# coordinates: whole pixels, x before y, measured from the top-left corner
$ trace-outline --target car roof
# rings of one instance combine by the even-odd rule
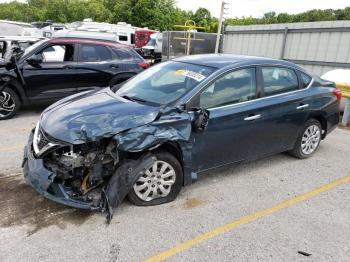
[[[258,65],[262,64],[267,65],[273,65],[286,66],[294,68],[302,71],[306,71],[304,69],[293,63],[287,61],[269,58],[253,56],[238,55],[226,54],[206,54],[202,55],[193,55],[181,57],[173,59],[173,61],[183,62],[216,68],[218,69],[227,67],[242,66],[255,64]]]
[[[45,39],[44,37],[25,36],[0,36],[0,40],[5,41],[37,41]]]
[[[51,43],[61,43],[80,44],[90,44],[101,45],[118,48],[127,48],[131,49],[133,47],[132,46],[111,41],[94,39],[81,38],[77,38],[67,37],[68,38],[62,37],[58,37],[60,38],[53,38],[48,41]]]

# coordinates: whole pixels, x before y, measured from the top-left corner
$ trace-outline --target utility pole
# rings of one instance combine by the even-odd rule
[[[222,28],[222,24],[224,19],[225,10],[227,9],[226,6],[229,3],[222,1],[221,6],[220,17],[218,27],[216,43],[215,50],[216,55],[219,51],[220,40]]]

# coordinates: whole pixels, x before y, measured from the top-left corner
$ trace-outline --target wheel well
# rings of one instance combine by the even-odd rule
[[[174,156],[180,163],[183,168],[183,159],[182,152],[180,147],[177,143],[173,142],[166,142],[158,146],[153,149],[147,149],[151,152],[159,151],[163,150],[166,151]],[[144,150],[146,151],[137,152],[127,153],[127,158],[136,159],[137,159],[148,150]]]
[[[164,143],[155,149],[156,150],[164,150],[168,152],[174,156],[179,162],[182,168],[183,173],[184,175],[182,187],[183,186],[185,185],[185,172],[184,167],[183,156],[182,151],[179,145],[175,142],[168,142]]]
[[[327,121],[325,117],[321,115],[318,115],[310,117],[318,121],[319,122],[320,122],[323,132],[322,133],[322,139],[324,139],[327,133]]]
[[[182,152],[178,144],[170,142],[165,142],[167,143],[164,143],[160,146],[155,149],[156,150],[164,150],[168,152],[177,158],[177,159],[180,163],[183,168],[183,163]]]
[[[20,93],[16,87],[15,85],[9,84],[4,88],[8,87],[6,88],[8,88],[15,92],[19,99],[21,103],[23,103],[23,99]]]

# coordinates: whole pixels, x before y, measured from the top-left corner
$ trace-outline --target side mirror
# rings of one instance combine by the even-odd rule
[[[195,115],[195,119],[193,123],[193,127],[194,131],[198,133],[202,132],[207,128],[209,121],[209,111],[204,109],[196,109],[198,110],[194,111]]]
[[[34,66],[38,66],[43,62],[43,58],[42,54],[35,54],[33,55],[26,60],[30,65]]]

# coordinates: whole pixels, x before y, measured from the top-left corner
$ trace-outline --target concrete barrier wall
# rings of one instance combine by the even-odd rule
[[[223,41],[223,53],[263,56],[288,60],[297,63],[312,72],[321,75],[326,72],[336,68],[350,68],[350,21],[327,21],[323,22],[292,23],[282,24],[259,25],[241,26],[226,26]]]

